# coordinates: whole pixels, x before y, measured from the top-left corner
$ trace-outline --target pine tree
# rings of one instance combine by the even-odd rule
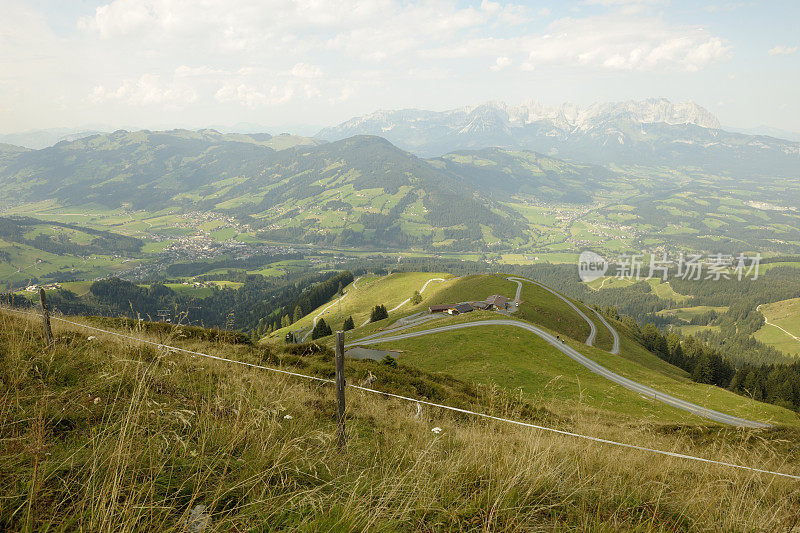
[[[312,331],[311,337],[313,341],[314,340],[325,336],[332,335],[332,330],[326,323],[323,318],[320,318]]]
[[[303,316],[303,311],[301,307],[302,306],[297,305],[294,310],[293,317],[293,323],[299,321]]]
[[[343,327],[343,331],[348,331],[354,329],[354,322],[352,316],[349,316],[344,322]]]
[[[376,322],[383,319],[388,318],[388,311],[384,305],[376,305],[373,309],[371,315],[370,322]]]

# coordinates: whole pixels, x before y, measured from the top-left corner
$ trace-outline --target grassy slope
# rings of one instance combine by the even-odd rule
[[[334,330],[340,329],[345,318],[352,315],[355,323],[358,326],[368,319],[372,308],[376,305],[384,305],[390,310],[413,295],[415,290],[420,290],[427,280],[434,278],[448,278],[453,276],[445,273],[430,273],[412,272],[410,273],[398,273],[380,277],[372,276],[365,276],[357,281],[355,291],[352,284],[342,288],[346,295],[341,301],[341,318],[339,318],[339,308],[338,304],[328,309],[322,316]],[[307,329],[312,327],[313,319],[337,300],[334,298],[306,315],[300,320],[289,327],[277,331],[273,336],[277,338],[282,338],[288,330]],[[423,295],[427,297],[443,282],[431,282]],[[406,315],[412,307],[410,302],[395,312],[396,316]]]
[[[771,324],[765,324],[753,335],[756,339],[786,353],[800,355],[800,341],[794,339],[784,331],[772,325],[776,324],[796,337],[800,337],[800,298],[796,298],[767,304],[760,306],[760,311]]]
[[[596,376],[557,351],[544,345],[535,335],[513,328],[488,328],[450,332],[383,344],[378,347],[403,350],[402,360],[432,371],[444,371],[466,380],[513,389],[522,386],[529,398],[550,397],[560,399],[571,397],[599,409],[607,409],[621,415],[627,414],[633,418],[657,416],[665,420],[690,420],[703,423],[709,422],[642,397]],[[582,343],[588,333],[588,325],[562,301],[538,286],[523,282],[522,305],[513,318],[525,320],[556,333],[579,339],[570,343],[574,348],[621,375],[703,406],[738,416],[787,425],[800,425],[800,420],[795,413],[773,405],[753,401],[722,389],[692,382],[685,372],[660,359],[637,343],[621,323],[612,322],[622,338],[620,356],[613,356],[603,350],[606,339],[601,335],[606,329],[597,319],[598,347],[591,348]],[[517,284],[497,276],[477,275],[464,277],[441,285],[417,307],[409,307],[408,312],[419,310],[431,303],[461,301],[480,298],[497,293],[513,297]],[[474,312],[456,317],[444,316],[405,331],[417,331],[452,323],[501,318],[496,313]],[[358,329],[351,333],[351,339],[364,336],[390,325],[399,315]],[[558,376],[559,388],[544,387],[549,381]],[[494,330],[506,332],[499,336]]]
[[[167,354],[103,338],[89,341],[84,333],[56,327],[56,349],[48,352],[31,324],[0,312],[0,373],[4,386],[0,420],[0,529],[24,530],[182,531],[190,508],[204,504],[216,530],[386,531],[479,530],[789,530],[800,509],[800,487],[793,481],[596,444],[533,430],[455,416],[425,408],[416,422],[413,405],[348,390],[348,446],[342,454],[334,447],[333,391],[298,379],[173,353]],[[800,453],[786,443],[800,439],[795,430],[690,430],[650,423],[623,424],[579,403],[565,412],[562,402],[544,402],[534,411],[487,392],[478,395],[467,385],[374,363],[348,362],[349,372],[369,368],[379,374],[378,385],[404,387],[414,382],[434,384],[447,401],[474,403],[474,407],[575,431],[731,462],[800,473]],[[267,362],[311,373],[330,373],[330,357],[282,354],[255,348],[150,337],[237,359]],[[547,414],[552,405],[570,415]],[[444,430],[439,436],[429,430],[436,425]]]
[[[400,360],[431,371],[441,371],[465,380],[490,385],[497,385],[509,390],[521,388],[526,397],[536,401],[546,398],[588,405],[596,409],[609,411],[629,422],[641,419],[707,424],[712,422],[643,397],[594,374],[548,345],[535,335],[513,327],[488,327],[471,330],[460,330],[381,344],[376,347],[403,351]],[[621,332],[621,353],[618,357],[599,349],[568,339],[571,346],[618,374],[699,405],[738,416],[785,425],[800,426],[800,419],[796,413],[773,405],[755,401],[719,388],[692,382],[686,373],[656,357]],[[422,330],[454,322],[450,319],[444,318],[408,330]],[[499,318],[486,312],[486,316],[462,317],[458,321],[466,321]]]

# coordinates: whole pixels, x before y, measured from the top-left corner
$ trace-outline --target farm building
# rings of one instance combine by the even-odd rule
[[[467,303],[460,303],[455,305],[452,311],[454,311],[449,314],[461,314],[473,311],[474,310],[471,304]]]
[[[490,309],[506,309],[509,299],[501,295],[490,295],[485,301],[488,305]]]
[[[457,304],[449,304],[433,305],[429,306],[429,312],[434,313],[446,313],[452,315],[460,314],[473,311],[473,307],[468,303],[461,303]]]

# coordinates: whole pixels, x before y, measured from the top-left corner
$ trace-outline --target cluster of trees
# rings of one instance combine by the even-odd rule
[[[371,312],[370,322],[376,322],[380,320],[385,319],[389,317],[388,312],[385,305],[376,305]]]
[[[692,337],[682,337],[674,333],[664,335],[652,324],[647,324],[640,332],[642,343],[649,350],[667,362],[688,372],[696,382],[716,385],[722,387],[727,387],[735,373],[733,365],[718,351]]]
[[[757,400],[770,402],[794,410],[800,410],[800,361],[789,364],[754,365],[746,364],[739,368],[729,384],[729,388],[737,393],[752,397]]]
[[[312,341],[322,337],[327,336],[332,334],[331,328],[326,324],[325,319],[321,317],[316,323],[312,331],[311,335]]]
[[[336,295],[341,293],[343,287],[353,282],[354,278],[352,271],[344,271],[319,279],[305,285],[306,289],[284,305],[276,308],[270,313],[263,315],[259,322],[258,334],[270,333],[280,328],[289,326]]]
[[[700,339],[692,336],[683,337],[674,333],[663,334],[652,323],[640,328],[630,316],[620,316],[613,307],[602,311],[607,317],[619,320],[635,334],[646,348],[664,360],[688,372],[694,381],[719,386],[740,394],[795,410],[800,410],[800,361],[784,364],[766,364],[744,363],[736,365],[726,354]]]

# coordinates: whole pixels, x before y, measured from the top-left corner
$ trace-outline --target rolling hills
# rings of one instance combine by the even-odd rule
[[[326,378],[332,375],[331,352],[318,345],[260,347],[203,340],[203,333],[169,327],[128,328],[108,323],[102,326],[128,335],[128,339],[87,331],[80,326],[55,322],[55,347],[45,348],[35,320],[0,311],[0,378],[15,403],[0,411],[0,524],[4,529],[183,530],[198,520],[217,530],[241,530],[268,523],[270,529],[321,531],[338,530],[428,530],[433,523],[443,530],[470,528],[512,531],[577,527],[590,530],[786,529],[796,517],[798,490],[795,480],[614,446],[546,431],[466,417],[385,397],[347,389],[347,447],[336,449],[333,389],[290,376],[175,352],[160,352],[138,341],[162,342],[226,358]],[[541,397],[534,404],[503,392],[401,364],[396,368],[375,361],[346,361],[347,380],[356,383],[372,372],[377,390],[416,397],[554,428],[713,460],[790,473],[798,472],[800,460],[789,443],[798,438],[795,428],[745,430],[664,424],[656,420],[623,421],[581,401],[568,406],[560,399]],[[96,319],[75,318],[76,323],[101,325]]]
[[[376,136],[356,136],[332,142],[286,135],[250,134],[221,134],[212,130],[122,131],[63,142],[41,150],[7,150],[0,158],[0,214],[34,216],[46,220],[79,223],[161,243],[202,235],[214,241],[324,246],[344,250],[379,250],[427,253],[501,253],[515,260],[569,260],[586,247],[610,255],[659,247],[732,253],[757,249],[765,253],[796,253],[800,248],[797,210],[800,205],[800,179],[792,171],[765,181],[757,172],[743,177],[708,173],[696,167],[665,167],[571,162],[524,149],[483,148],[457,151],[424,160]],[[154,244],[144,250],[164,251]],[[779,193],[782,205],[774,204]]]
[[[690,423],[708,423],[704,418],[664,404],[664,394],[713,410],[762,422],[797,425],[800,421],[795,413],[775,406],[754,401],[720,388],[693,382],[687,373],[667,363],[644,348],[628,327],[612,320],[610,328],[580,302],[573,303],[584,311],[582,317],[558,296],[531,282],[516,282],[499,276],[481,275],[452,278],[442,274],[404,273],[379,278],[367,277],[346,288],[340,317],[336,299],[319,307],[293,326],[273,333],[273,339],[282,339],[287,330],[309,328],[314,320],[321,316],[336,330],[345,318],[352,315],[358,327],[373,306],[382,304],[391,310],[388,319],[361,325],[347,335],[351,346],[364,345],[397,352],[399,362],[434,372],[444,372],[465,380],[516,391],[529,400],[558,398],[571,406],[573,402],[606,412],[609,416]],[[654,389],[650,397],[609,380],[537,336],[509,325],[486,326],[448,331],[438,329],[497,319],[510,319],[542,329],[548,335],[561,337],[569,348],[583,356],[620,376]],[[513,299],[520,286],[520,303],[516,312],[501,314],[495,312],[479,311],[453,317],[424,313],[429,305],[481,300],[492,294],[501,294]],[[419,304],[407,303],[397,309],[392,309],[430,279],[446,279],[429,283]],[[620,355],[611,354],[611,328],[620,335]],[[589,319],[599,334],[591,341]],[[413,338],[391,340],[398,336],[407,334]]]

